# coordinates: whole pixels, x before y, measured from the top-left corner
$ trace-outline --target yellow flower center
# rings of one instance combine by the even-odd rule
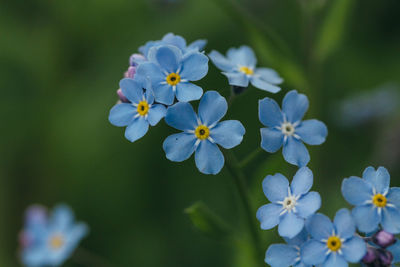
[[[375,196],[374,194],[372,201],[375,206],[380,207],[385,207],[387,203],[387,199],[384,195],[380,194],[376,194]]]
[[[342,244],[342,243],[339,237],[335,236],[330,236],[326,243],[328,248],[332,251],[336,252],[337,251],[341,248]]]
[[[254,73],[253,69],[250,68],[245,66],[243,66],[239,68],[240,71],[247,75],[253,75]]]
[[[169,85],[174,86],[178,84],[181,80],[181,78],[179,74],[175,73],[172,73],[167,76],[166,80]]]
[[[145,101],[144,100],[140,102],[139,103],[137,107],[137,111],[141,116],[145,116],[148,113],[149,109],[149,104]]]
[[[207,139],[209,137],[210,133],[210,131],[208,127],[204,125],[200,125],[196,128],[195,133],[196,137],[201,140]]]
[[[53,236],[52,236],[49,241],[50,247],[55,250],[57,250],[61,248],[64,244],[64,239],[62,235],[58,234]]]

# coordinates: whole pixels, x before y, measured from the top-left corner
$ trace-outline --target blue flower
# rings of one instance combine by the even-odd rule
[[[355,263],[360,261],[366,253],[366,244],[363,239],[355,235],[355,231],[356,229],[354,221],[350,213],[347,209],[342,209],[337,212],[333,224],[328,217],[322,214],[316,214],[307,219],[306,228],[312,238],[303,245],[301,252],[301,256],[304,263],[311,265],[317,265],[323,267],[348,267],[348,262]]]
[[[266,253],[265,262],[273,267],[287,267],[291,266],[298,267],[311,267],[311,265],[307,265],[302,262],[301,255],[301,248],[304,243],[308,240],[308,236],[307,231],[303,230],[297,236],[292,239],[286,239],[287,244],[274,244],[269,247]]]
[[[109,120],[113,125],[121,127],[126,126],[125,136],[129,141],[133,142],[144,136],[147,133],[149,125],[154,126],[165,116],[166,108],[160,104],[154,104],[154,98],[150,89],[144,91],[142,87],[151,87],[147,85],[142,85],[146,82],[139,81],[138,79],[133,80],[133,79],[126,78],[121,80],[120,85],[123,95],[132,103],[120,103],[115,105],[110,111]]]
[[[73,213],[67,206],[59,205],[54,210],[51,216],[41,223],[40,230],[37,224],[35,223],[37,228],[33,231],[31,227],[32,225],[32,218],[27,218],[24,233],[28,233],[32,242],[29,242],[24,245],[21,252],[22,263],[23,262],[25,266],[33,267],[50,266],[59,266],[65,262],[71,255],[83,237],[87,234],[88,230],[87,226],[82,223],[75,223]]]
[[[281,236],[289,238],[295,237],[304,227],[305,219],[316,212],[321,207],[321,199],[319,193],[315,192],[309,192],[313,183],[313,175],[310,169],[304,166],[297,171],[290,186],[286,177],[279,173],[272,175],[268,175],[263,181],[262,185],[265,196],[272,202],[259,208],[256,215],[261,224],[262,230],[267,230],[272,228],[279,224],[278,231]]]
[[[253,51],[249,46],[242,46],[239,48],[230,48],[227,53],[227,57],[214,50],[208,55],[212,61],[222,72],[228,79],[230,86],[248,87],[249,81],[254,87],[274,93],[278,92],[281,88],[275,85],[282,83],[283,79],[273,69],[267,68],[256,68],[257,60]]]
[[[162,145],[168,159],[172,161],[181,162],[189,158],[195,151],[195,159],[196,165],[200,172],[207,174],[217,174],[222,168],[224,164],[224,157],[217,144],[226,149],[232,148],[240,144],[245,133],[245,129],[239,121],[235,120],[230,120],[219,122],[227,111],[227,101],[217,91],[207,91],[201,99],[198,109],[198,117],[190,104],[186,102],[180,102],[168,108],[165,120],[167,124],[184,132],[168,136]]]
[[[400,233],[400,188],[396,187],[389,188],[390,182],[390,175],[384,167],[379,167],[376,171],[372,166],[365,169],[363,175],[363,179],[356,177],[351,177],[343,180],[342,187],[342,193],[347,202],[348,202],[356,207],[351,211],[357,224],[358,229],[363,232],[369,233],[377,230],[380,223],[385,231],[395,234]]]
[[[310,159],[309,153],[303,142],[310,145],[320,145],[325,141],[327,134],[327,128],[323,122],[314,119],[302,121],[304,115],[308,108],[309,104],[307,97],[303,94],[299,94],[296,90],[292,90],[285,95],[282,106],[282,111],[277,103],[272,99],[267,97],[259,101],[259,118],[262,124],[268,127],[261,129],[261,147],[268,152],[273,153],[280,149],[283,144],[283,155],[285,160],[290,163],[301,167],[307,165]]]
[[[154,95],[156,101],[170,106],[174,101],[175,95],[179,102],[186,102],[199,99],[202,96],[203,92],[202,88],[189,82],[199,80],[207,74],[208,70],[208,59],[204,54],[197,52],[191,52],[184,55],[181,50],[174,46],[164,46],[152,47],[149,52],[148,58],[149,62],[140,64],[137,70],[137,75],[150,79],[152,84]]]

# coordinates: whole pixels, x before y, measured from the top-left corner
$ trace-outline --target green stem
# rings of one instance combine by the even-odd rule
[[[246,214],[246,219],[254,248],[257,263],[260,259],[260,266],[265,265],[262,261],[264,252],[262,248],[258,232],[258,228],[255,219],[255,213],[252,208],[247,188],[245,182],[245,177],[243,173],[235,156],[232,151],[228,150],[229,151],[225,151],[226,165],[227,169],[231,175],[237,188],[244,210]]]
[[[250,163],[258,157],[263,151],[264,150],[260,147],[259,147],[245,157],[239,164],[239,168],[243,169],[244,168]]]

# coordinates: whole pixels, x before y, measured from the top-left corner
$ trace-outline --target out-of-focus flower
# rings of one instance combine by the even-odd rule
[[[259,208],[256,215],[261,224],[262,230],[267,230],[272,228],[279,224],[278,231],[281,236],[289,238],[292,238],[299,234],[304,227],[305,219],[316,212],[321,207],[321,199],[319,193],[315,192],[309,192],[313,183],[313,175],[310,169],[304,166],[297,171],[290,186],[286,177],[279,173],[272,175],[268,175],[263,181],[263,190],[265,195],[272,203],[263,206]]]
[[[226,100],[217,91],[207,91],[201,99],[198,109],[198,117],[190,104],[186,102],[180,102],[168,108],[165,120],[167,124],[179,130],[183,131],[182,133],[174,134],[166,138],[163,144],[163,148],[169,160],[179,162],[186,160],[195,152],[195,159],[196,165],[200,172],[207,174],[218,174],[224,165],[224,157],[218,146],[219,145],[226,149],[230,149],[240,144],[245,133],[245,129],[239,121],[235,120],[220,121],[227,111],[228,106]]]
[[[295,89],[286,94],[283,100],[282,107],[282,112],[276,101],[267,97],[259,101],[259,118],[262,124],[268,127],[261,129],[261,147],[268,152],[273,153],[280,149],[283,145],[283,155],[286,161],[299,167],[306,166],[310,159],[309,153],[303,142],[310,145],[320,145],[325,141],[328,131],[324,123],[315,119],[301,121],[309,105],[308,98],[303,94],[299,94]]]
[[[240,46],[242,47],[229,49],[226,57],[214,50],[208,55],[212,61],[222,72],[228,79],[230,85],[241,87],[248,87],[250,82],[254,87],[274,93],[278,92],[281,88],[275,85],[282,83],[283,79],[279,76],[277,72],[269,68],[256,68],[257,60],[253,51],[250,47],[246,46]]]
[[[342,184],[342,193],[347,202],[355,206],[352,213],[358,228],[361,231],[367,233],[373,232],[377,230],[380,223],[385,231],[395,234],[400,233],[400,188],[396,187],[390,188],[390,173],[383,167],[379,167],[376,171],[372,166],[365,169],[363,175],[363,179],[356,177],[345,178]]]

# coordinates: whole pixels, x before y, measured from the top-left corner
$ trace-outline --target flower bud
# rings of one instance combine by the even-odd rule
[[[132,66],[137,66],[140,62],[145,61],[146,61],[146,58],[141,54],[133,54],[130,56],[129,63]]]
[[[136,67],[134,66],[130,66],[124,74],[125,79],[126,78],[130,78],[133,79],[135,75],[136,71]]]
[[[374,262],[377,258],[377,252],[375,248],[368,246],[367,249],[367,251],[365,255],[362,260],[364,263],[368,264]]]
[[[380,249],[378,253],[378,255],[379,259],[383,266],[387,266],[387,267],[391,266],[391,264],[393,260],[393,256],[391,252],[386,250]]]
[[[120,101],[124,103],[128,103],[130,102],[124,95],[121,89],[119,89],[117,90],[117,94],[118,96]]]
[[[385,248],[395,243],[396,241],[396,240],[394,235],[383,230],[381,230],[374,235],[372,239],[374,243],[383,248]]]

